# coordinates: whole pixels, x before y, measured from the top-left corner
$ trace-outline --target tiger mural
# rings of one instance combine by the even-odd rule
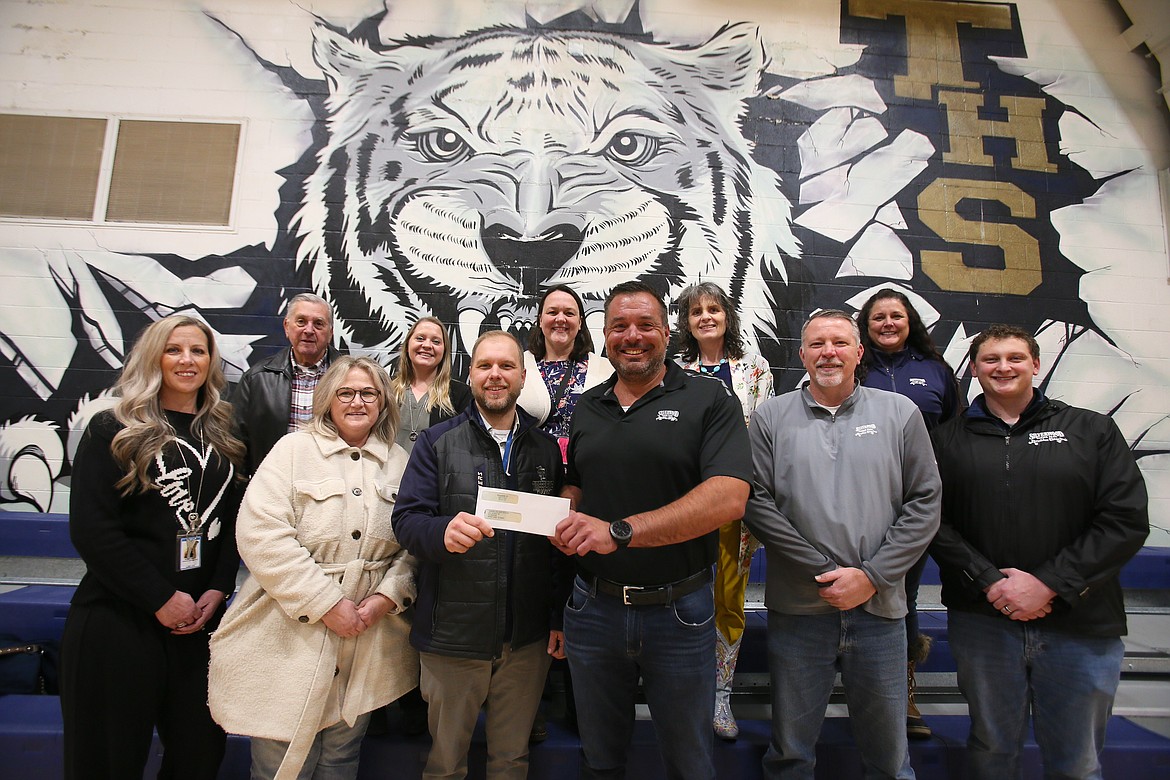
[[[500,27],[445,39],[411,40],[377,50],[323,26],[315,30],[314,58],[328,79],[328,138],[319,154],[294,226],[300,237],[297,264],[308,265],[315,289],[335,305],[337,331],[355,351],[389,355],[399,347],[410,321],[427,313],[456,324],[465,352],[483,329],[501,327],[522,334],[533,325],[536,299],[546,285],[565,283],[579,292],[594,315],[611,287],[636,277],[656,285],[667,297],[699,278],[720,281],[740,304],[748,342],[774,336],[776,314],[762,275],[785,283],[784,258],[797,256],[800,248],[790,226],[790,207],[773,172],[752,160],[752,145],[740,129],[746,99],[756,96],[768,58],[757,27],[746,23],[725,27],[700,46],[671,46],[604,33]]]

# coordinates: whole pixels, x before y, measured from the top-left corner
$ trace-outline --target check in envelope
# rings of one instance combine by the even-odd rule
[[[484,519],[494,528],[550,536],[554,535],[556,525],[570,513],[570,499],[504,489],[481,487],[478,492],[475,514]]]

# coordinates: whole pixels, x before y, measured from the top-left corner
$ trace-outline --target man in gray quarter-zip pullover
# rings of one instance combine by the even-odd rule
[[[811,379],[800,389],[767,401],[757,409],[750,426],[755,482],[744,519],[767,551],[768,648],[773,714],[771,743],[763,762],[768,778],[813,778],[816,742],[837,672],[841,673],[851,717],[864,727],[853,729],[867,773],[906,780],[914,777],[908,758],[905,724],[905,573],[927,548],[939,525],[940,483],[925,425],[915,404],[899,394],[858,386],[853,375],[862,351],[857,325],[845,311],[824,310],[812,315],[802,330],[801,359]]]

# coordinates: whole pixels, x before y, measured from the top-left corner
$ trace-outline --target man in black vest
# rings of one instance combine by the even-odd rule
[[[510,333],[495,331],[481,335],[473,347],[469,377],[474,404],[457,417],[421,431],[398,492],[392,526],[399,541],[419,560],[418,597],[410,640],[421,656],[421,690],[429,706],[429,724],[433,741],[423,778],[461,778],[467,775],[467,753],[479,710],[486,706],[487,776],[490,780],[524,780],[527,774],[529,738],[551,657],[564,658],[561,615],[567,591],[566,560],[543,536],[494,528],[474,514],[479,487],[501,488],[555,496],[562,487],[562,464],[559,443],[536,425],[535,419],[516,406],[525,375],[520,344]]]

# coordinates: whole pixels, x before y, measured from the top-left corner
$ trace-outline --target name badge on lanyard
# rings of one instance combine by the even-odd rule
[[[192,534],[178,534],[177,539],[177,549],[178,571],[186,571],[201,568],[202,533],[194,533]]]

